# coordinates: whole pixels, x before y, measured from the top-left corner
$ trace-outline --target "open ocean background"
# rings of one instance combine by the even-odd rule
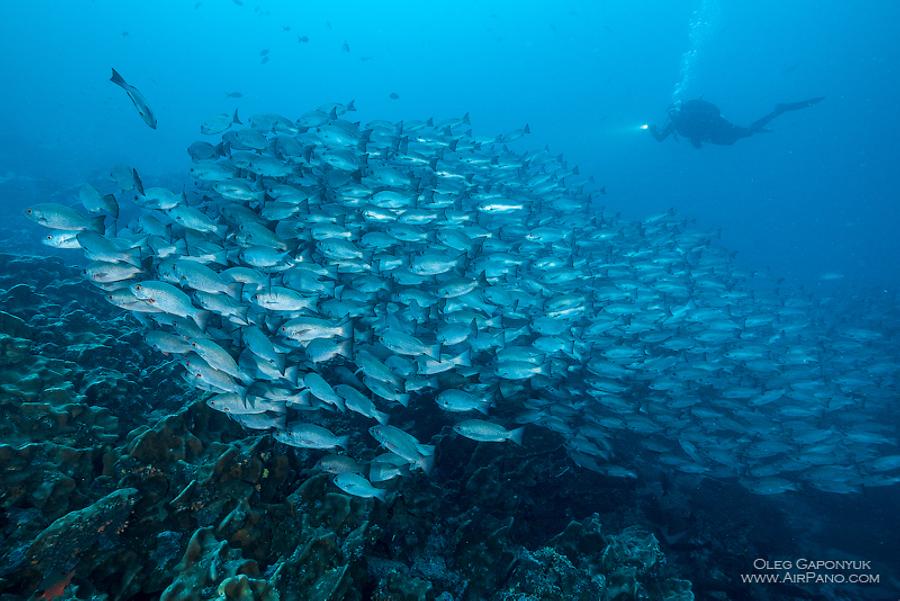
[[[550,147],[606,192],[599,200],[607,213],[637,220],[672,209],[703,230],[718,231],[716,244],[735,252],[742,270],[765,273],[817,299],[834,298],[842,318],[857,315],[897,339],[896,300],[900,295],[900,207],[897,175],[900,164],[900,1],[766,0],[479,2],[473,0],[301,2],[262,0],[71,1],[33,0],[0,4],[0,161],[0,252],[60,256],[74,263],[81,255],[40,246],[38,230],[21,215],[34,202],[76,204],[78,187],[87,180],[102,188],[113,165],[134,166],[148,185],[190,186],[187,146],[200,137],[199,124],[216,113],[278,113],[293,118],[326,103],[355,101],[354,121],[447,118],[470,114],[474,135],[493,135],[529,125],[532,133],[513,144],[520,150]],[[877,561],[886,592],[900,583],[898,485],[854,495],[811,494],[796,503],[775,501],[788,516],[784,523],[809,531],[817,546],[799,550],[777,532],[766,533],[778,557],[816,554],[815,558],[856,557]],[[780,104],[824,95],[820,105],[779,116],[767,132],[729,146],[693,148],[687,140],[658,143],[640,125],[665,122],[666,110],[676,97],[713,101],[730,121],[745,126]],[[159,120],[157,130],[147,128],[122,90],[108,82],[112,66],[143,93]],[[882,320],[870,311],[894,307]],[[711,498],[704,509],[714,512],[720,500]],[[898,413],[884,414],[884,423],[896,423]],[[810,599],[851,599],[847,597],[810,595]]]
[[[244,116],[263,111],[297,115],[326,102],[356,100],[360,120],[444,117],[470,113],[476,135],[504,131],[529,123],[533,133],[521,146],[557,150],[608,189],[607,207],[634,218],[672,208],[704,226],[722,228],[722,244],[739,252],[744,263],[808,285],[897,290],[900,244],[896,178],[900,47],[896,33],[900,4],[878,0],[861,4],[834,1],[672,2],[475,2],[470,0],[373,3],[349,0],[336,7],[327,2],[217,1],[148,3],[100,1],[63,3],[38,0],[3,4],[0,64],[7,91],[0,99],[0,171],[35,180],[33,187],[18,179],[1,184],[6,206],[18,206],[33,194],[72,187],[112,163],[132,164],[148,176],[183,173],[190,161],[184,150],[197,136],[197,125],[210,115],[239,108]],[[744,140],[733,147],[693,149],[686,142],[657,144],[638,127],[644,122],[661,122],[679,81],[685,98],[702,97],[713,102],[735,123],[746,124],[772,109],[773,104],[822,95],[826,101],[810,110],[784,115],[772,124],[773,133]],[[126,97],[107,81],[111,64],[144,92],[160,121],[158,132],[149,129],[136,117]],[[819,283],[822,273],[844,273],[844,281]],[[270,61],[261,65],[262,49],[269,49]],[[239,90],[243,99],[224,97]]]

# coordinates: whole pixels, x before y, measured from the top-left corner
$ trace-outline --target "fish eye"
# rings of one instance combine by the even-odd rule
[[[26,209],[26,214],[30,214],[29,215],[33,213],[33,210],[31,208],[27,208],[29,209]]]

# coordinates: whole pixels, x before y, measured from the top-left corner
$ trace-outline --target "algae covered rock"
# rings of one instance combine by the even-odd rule
[[[276,601],[278,597],[265,580],[259,578],[260,572],[256,562],[242,558],[239,551],[228,546],[227,542],[216,539],[211,528],[201,528],[194,533],[189,542],[181,562],[173,568],[175,576],[171,584],[160,595],[160,601],[200,601],[208,599],[216,599],[268,601]]]
[[[136,489],[121,489],[113,492],[84,508],[70,512],[55,521],[37,536],[25,553],[21,568],[29,573],[33,573],[39,590],[44,590],[53,587],[71,574],[87,577],[95,568],[126,547],[123,543],[122,535],[127,527],[130,514],[139,494]]]
[[[605,587],[605,578],[601,575],[593,575],[588,571],[579,570],[562,554],[550,547],[544,547],[532,553],[524,550],[521,554],[508,579],[509,589],[494,596],[494,601],[592,601],[603,598]]]
[[[26,339],[30,338],[31,332],[31,328],[25,320],[6,311],[0,310],[0,332],[14,338],[19,338]]]

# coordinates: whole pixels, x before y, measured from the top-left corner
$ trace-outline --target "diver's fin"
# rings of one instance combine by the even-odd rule
[[[813,106],[824,100],[825,97],[815,97],[807,100],[791,103],[781,103],[776,105],[775,110],[776,112],[781,113],[794,110],[797,110]]]

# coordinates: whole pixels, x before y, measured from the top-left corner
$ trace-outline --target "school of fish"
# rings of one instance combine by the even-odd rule
[[[144,325],[148,345],[181,361],[187,383],[210,394],[208,404],[253,430],[268,430],[283,444],[323,452],[319,468],[334,474],[334,484],[351,495],[385,500],[384,482],[436,464],[432,435],[456,435],[487,443],[528,444],[528,430],[537,426],[559,433],[574,464],[612,477],[629,478],[662,472],[735,480],[757,494],[775,494],[807,487],[842,494],[900,482],[897,428],[881,418],[896,403],[898,382],[897,331],[883,331],[877,323],[848,325],[825,319],[821,302],[740,270],[729,253],[671,212],[632,222],[604,214],[578,171],[556,154],[511,149],[528,127],[495,137],[473,136],[468,116],[442,121],[354,122],[352,103],[325,106],[294,119],[272,114],[255,115],[243,122],[237,113],[216,115],[202,124],[202,134],[219,137],[190,145],[192,188],[184,192],[144,186],[137,171],[116,170],[117,189],[109,195],[86,183],[78,193],[83,210],[59,204],[36,204],[25,215],[50,229],[44,242],[53,247],[81,249],[88,261],[84,277]],[[423,432],[412,417],[426,407],[444,416],[441,427]],[[120,223],[120,203],[141,209],[128,225]],[[365,448],[364,457],[349,457],[346,448]]]

